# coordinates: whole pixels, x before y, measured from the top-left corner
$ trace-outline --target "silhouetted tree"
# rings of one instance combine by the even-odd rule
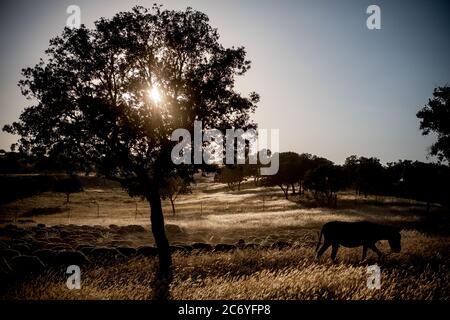
[[[29,171],[30,167],[30,157],[25,154],[16,152],[5,152],[0,158],[0,173],[4,174],[19,173],[25,173]]]
[[[66,203],[70,203],[70,195],[73,193],[77,193],[83,191],[82,183],[81,182],[79,178],[75,175],[71,175],[70,177],[64,178],[57,179],[57,180],[53,189],[56,192],[64,193],[66,196]]]
[[[337,206],[337,192],[344,186],[343,184],[344,180],[342,167],[332,164],[321,164],[315,168],[308,171],[305,177],[305,188],[309,190],[313,191],[316,197],[320,194],[324,195],[326,197],[328,206]]]
[[[437,141],[431,147],[430,154],[439,157],[437,158],[441,161],[445,159],[450,162],[450,86],[443,86],[435,89],[433,93],[433,98],[429,100],[427,104],[417,113],[417,117],[420,119],[420,128],[423,134],[427,135],[433,132],[437,134]]]
[[[76,29],[65,29],[62,35],[51,40],[46,59],[41,61],[34,67],[24,69],[20,84],[23,94],[34,100],[36,104],[25,109],[20,117],[20,121],[5,127],[5,131],[20,135],[20,148],[26,152],[44,154],[62,154],[78,163],[93,164],[98,172],[119,181],[131,196],[142,196],[149,202],[151,209],[151,227],[159,254],[158,278],[162,284],[171,279],[171,256],[168,242],[165,232],[160,191],[166,176],[191,177],[195,170],[190,164],[175,166],[171,160],[171,151],[175,143],[170,138],[174,129],[183,128],[189,131],[193,137],[194,120],[203,120],[203,129],[214,128],[241,128],[245,130],[256,127],[249,119],[250,113],[254,111],[259,98],[256,92],[245,98],[234,90],[235,76],[244,74],[250,67],[244,48],[225,48],[220,44],[217,30],[212,28],[206,15],[190,8],[184,11],[164,10],[155,5],[152,9],[136,7],[129,12],[120,12],[110,19],[100,18],[92,30],[82,26]],[[150,90],[159,90],[161,99],[151,99]]]
[[[169,199],[172,209],[173,216],[176,216],[175,204],[174,204],[179,195],[188,193],[192,192],[190,187],[190,183],[178,176],[174,176],[165,179],[164,185],[161,189],[161,195],[162,199]]]
[[[347,184],[355,190],[355,194],[359,194],[358,175],[359,163],[359,159],[356,155],[352,155],[348,157],[347,157],[343,166],[345,177]]]
[[[0,175],[0,204],[7,203],[25,198],[34,196],[44,192],[47,192],[52,190],[55,184],[55,177],[46,175]]]
[[[439,203],[447,205],[450,197],[450,189],[448,183],[450,176],[450,170],[448,166],[432,163],[425,163],[417,161],[400,161],[394,166],[401,168],[401,176],[399,186],[399,193],[403,196],[412,199],[425,202],[426,204],[427,211],[430,211],[431,203]]]
[[[296,194],[296,186],[299,185],[299,194],[303,194],[304,182],[308,173],[309,172],[321,166],[328,165],[332,165],[333,163],[327,159],[306,153],[300,155],[294,152],[283,152],[279,154],[279,170],[275,175],[264,177],[264,185],[275,186],[279,186],[287,200],[289,197],[289,189],[292,188],[292,194]]]
[[[221,168],[216,174],[214,180],[215,182],[219,182],[227,184],[228,188],[231,190],[235,190],[236,185],[239,192],[240,190],[241,184],[244,180],[244,165],[228,165]]]
[[[386,182],[385,177],[385,169],[378,159],[373,157],[369,158],[363,157],[358,157],[354,155],[347,158],[343,167],[345,173],[344,184],[353,186],[357,194],[363,193],[366,198],[369,193],[378,194],[383,190]]]
[[[385,176],[387,181],[386,185],[386,189],[384,191],[385,194],[404,198],[408,197],[408,191],[405,182],[405,175],[407,168],[412,165],[412,161],[408,160],[398,160],[400,161],[387,163],[386,172]]]
[[[335,164],[333,162],[325,158],[314,155],[309,154],[305,153],[300,155],[300,161],[297,176],[300,180],[300,184],[301,188],[307,189],[305,185],[306,181],[308,178],[308,174],[312,171],[322,166],[331,166]]]
[[[308,153],[303,153],[299,155],[299,161],[297,165],[296,174],[297,179],[298,177],[299,193],[301,196],[304,192],[304,183],[306,175],[307,172],[314,168],[315,164],[316,166],[318,164],[314,161],[318,158]]]
[[[255,186],[259,185],[262,177],[260,173],[260,171],[263,166],[261,163],[260,153],[265,154],[270,157],[272,154],[270,150],[268,149],[263,149],[259,151],[261,152],[256,152],[256,156],[255,154],[251,155],[256,157],[256,164],[251,164],[250,161],[250,154],[248,150],[248,145],[245,147],[247,148],[246,153],[246,163],[243,165],[244,169],[244,177],[253,177],[253,181]]]
[[[294,194],[295,192],[295,185],[299,180],[299,167],[300,157],[297,153],[293,152],[283,152],[279,154],[279,167],[278,172],[274,175],[270,175],[264,178],[264,185],[274,186],[278,186],[282,190],[285,197],[287,200],[289,197],[289,189],[291,186]]]

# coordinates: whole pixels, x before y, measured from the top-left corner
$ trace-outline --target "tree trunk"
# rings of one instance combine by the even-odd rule
[[[293,184],[291,184],[292,190],[292,194],[295,195],[296,194],[295,185]]]
[[[165,231],[164,217],[162,209],[161,201],[159,193],[157,189],[152,189],[147,197],[151,208],[150,213],[151,227],[155,242],[157,249],[158,247],[159,264],[159,268],[157,276],[160,280],[166,280],[170,282],[172,276],[172,272],[171,268],[172,262],[168,239],[167,239]]]
[[[174,204],[174,200],[170,198],[171,205],[172,209],[173,216],[176,216],[176,213]]]
[[[66,203],[69,203],[70,201],[70,193],[66,193]]]
[[[325,192],[325,195],[327,199],[327,203],[328,207],[331,207],[332,195],[333,195],[332,192],[328,193],[329,192]]]
[[[282,190],[284,194],[286,199],[288,200],[288,194],[289,188],[287,185],[286,190],[281,184],[280,187]]]

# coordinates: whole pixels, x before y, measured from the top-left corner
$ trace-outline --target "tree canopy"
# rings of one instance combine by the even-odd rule
[[[434,89],[433,96],[428,102],[417,114],[417,116],[420,120],[420,128],[425,136],[433,132],[433,133],[437,134],[437,141],[430,147],[430,155],[437,156],[440,161],[445,160],[450,163],[450,86],[444,86]]]
[[[208,17],[204,13],[188,8],[184,11],[165,10],[155,4],[151,9],[138,6],[127,12],[120,12],[110,19],[100,18],[92,29],[83,26],[73,29],[65,28],[61,35],[51,40],[45,56],[36,66],[23,69],[23,77],[19,84],[24,95],[30,99],[30,106],[23,111],[18,122],[5,126],[4,131],[20,135],[19,148],[23,152],[51,157],[58,156],[81,166],[94,166],[96,171],[119,180],[131,195],[141,195],[150,202],[152,229],[160,254],[161,269],[167,274],[170,264],[169,246],[164,231],[164,220],[161,207],[160,191],[167,176],[191,177],[196,168],[186,165],[175,166],[171,160],[171,150],[175,143],[169,138],[175,129],[182,128],[190,131],[192,137],[194,120],[202,120],[204,129],[215,128],[222,130],[229,128],[240,128],[244,130],[255,127],[249,116],[255,110],[259,97],[255,92],[245,96],[235,90],[234,85],[236,76],[244,75],[250,67],[244,47],[225,48],[220,44],[218,31],[210,26]],[[154,96],[154,92],[158,92],[158,100]]]

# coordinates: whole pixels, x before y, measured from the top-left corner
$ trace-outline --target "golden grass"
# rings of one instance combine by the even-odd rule
[[[277,240],[289,241],[295,244],[292,248],[281,250],[258,249],[220,253],[174,254],[174,279],[170,288],[170,295],[174,299],[450,299],[450,249],[448,236],[427,235],[411,228],[412,223],[421,223],[420,204],[407,200],[378,197],[359,198],[357,204],[352,193],[343,193],[338,196],[344,202],[336,209],[303,207],[294,201],[285,200],[277,188],[263,189],[254,187],[251,183],[243,184],[241,191],[228,192],[225,185],[200,182],[191,194],[181,196],[176,205],[179,214],[173,218],[168,201],[164,202],[166,223],[179,225],[185,231],[180,234],[169,234],[170,243],[208,242],[213,243],[234,243],[241,238],[248,242],[269,244]],[[66,277],[64,270],[50,270],[39,276],[0,290],[0,299],[152,299],[152,284],[156,261],[150,258],[133,258],[129,260],[102,265],[91,265],[82,271],[82,290],[68,290],[65,285]],[[323,223],[332,220],[362,220],[389,222],[408,227],[402,231],[402,253],[388,254],[384,260],[378,262],[372,252],[368,261],[360,262],[361,249],[340,249],[338,254],[339,264],[329,262],[329,250],[318,263],[314,258],[318,231]],[[83,192],[71,196],[70,219],[67,212],[30,217],[36,222],[48,224],[119,225],[137,224],[149,227],[149,205],[140,199],[132,199],[118,187],[91,186]],[[64,195],[52,193],[44,194],[0,207],[2,216],[11,216],[17,208],[20,214],[36,208],[63,207]],[[376,262],[381,266],[381,290],[367,290],[367,266]],[[135,245],[151,244],[152,239],[150,233],[141,235],[123,235],[123,239]],[[381,243],[380,249],[386,253],[390,252],[387,243]],[[104,243],[114,240],[105,235]],[[97,216],[97,203],[100,207],[100,216]],[[136,202],[139,210],[136,216]]]
[[[336,299],[343,300],[378,299],[450,299],[450,255],[447,238],[435,237],[428,237],[416,231],[403,231],[403,249],[401,254],[388,254],[384,260],[377,261],[373,255],[366,261],[359,261],[361,249],[341,249],[338,254],[339,264],[331,264],[328,251],[320,261],[315,261],[313,246],[298,246],[283,250],[239,250],[229,253],[174,254],[174,271],[175,277],[170,288],[171,299]],[[151,285],[156,264],[155,258],[134,258],[124,262],[118,262],[107,265],[94,265],[82,271],[82,288],[78,290],[68,290],[65,286],[65,277],[63,271],[50,271],[36,278],[27,281],[5,292],[3,297],[18,299],[152,299]],[[371,290],[367,288],[367,266],[377,262],[381,269],[381,290]],[[387,245],[383,242],[380,248],[387,253]]]

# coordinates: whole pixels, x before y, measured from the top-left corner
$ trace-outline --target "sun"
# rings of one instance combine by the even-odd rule
[[[155,103],[160,103],[162,101],[162,97],[160,92],[158,88],[159,87],[153,86],[150,90],[149,88],[148,94],[151,100]]]

